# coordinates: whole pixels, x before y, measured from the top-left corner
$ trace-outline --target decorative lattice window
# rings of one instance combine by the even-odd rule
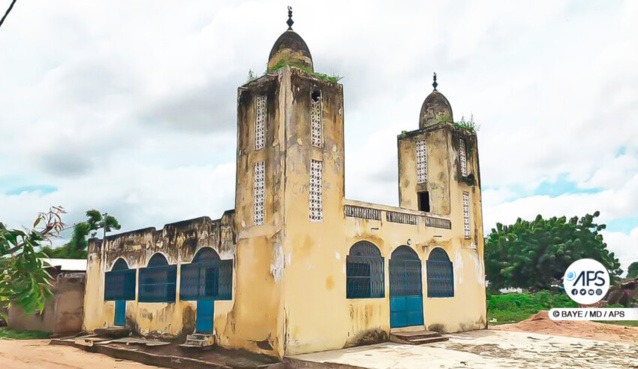
[[[323,135],[322,118],[322,110],[321,97],[319,92],[313,92],[311,100],[311,142],[313,146],[320,147],[322,146]]]
[[[322,161],[311,160],[310,180],[309,197],[310,219],[311,221],[320,222],[323,220],[322,193]]]
[[[459,141],[459,159],[461,171],[461,175],[463,176],[467,176],[468,175],[467,164],[466,147],[466,143],[464,139],[460,138]]]
[[[418,141],[416,144],[417,171],[417,183],[426,183],[427,179],[427,147],[425,141]]]
[[[264,222],[264,214],[265,172],[265,161],[255,163],[254,168],[254,225],[262,225]]]
[[[266,96],[262,95],[255,98],[255,114],[256,118],[255,123],[255,149],[260,150],[265,147],[266,125]]]
[[[351,247],[350,252],[346,259],[347,261],[347,298],[367,298],[384,297],[384,260],[381,256],[381,254],[377,247],[371,243],[366,241],[360,241]]]
[[[111,271],[105,273],[105,300],[135,300],[136,273],[136,269],[129,269],[127,263],[122,259],[118,259]]]
[[[140,269],[139,294],[139,302],[175,302],[176,298],[176,287],[177,265],[169,265],[165,257],[161,254],[157,253],[150,260],[147,267]]]
[[[465,239],[469,239],[471,238],[470,227],[470,219],[469,198],[469,193],[467,192],[463,192],[463,206],[464,228],[464,235]]]
[[[427,283],[428,297],[430,298],[445,297],[454,297],[454,291],[453,265],[445,251],[440,248],[435,248],[430,254],[426,263],[427,273]]]

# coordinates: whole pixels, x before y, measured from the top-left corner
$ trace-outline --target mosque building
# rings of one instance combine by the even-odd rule
[[[424,330],[444,333],[483,329],[487,327],[481,190],[477,138],[473,129],[454,123],[451,104],[437,89],[436,74],[432,90],[421,106],[417,128],[397,135],[399,207],[356,201],[345,198],[344,98],[342,84],[315,71],[310,50],[300,35],[293,31],[290,10],[287,30],[275,41],[269,56],[267,73],[238,88],[237,107],[236,207],[214,220],[206,216],[165,225],[163,229],[147,228],[89,241],[85,302],[84,329],[88,331],[111,326],[125,326],[144,336],[184,339],[193,332],[223,347],[244,349],[277,357],[340,348],[387,340],[396,332]]]

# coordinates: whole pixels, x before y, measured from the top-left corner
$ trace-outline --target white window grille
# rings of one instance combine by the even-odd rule
[[[266,162],[263,161],[255,163],[254,168],[254,225],[262,225],[264,222],[264,210],[265,176],[265,163]]]
[[[320,222],[323,220],[322,201],[322,162],[320,161],[311,160],[310,180],[309,193],[309,198],[310,220],[316,222]]]
[[[427,183],[427,147],[425,141],[417,141],[416,146],[417,170],[417,183]]]
[[[471,237],[470,224],[470,219],[469,198],[469,193],[467,192],[463,192],[463,205],[464,227],[464,238],[466,239],[470,239]]]
[[[468,174],[467,165],[466,148],[466,144],[464,139],[460,138],[459,141],[459,158],[461,170],[461,175],[463,176],[467,176]]]
[[[266,125],[266,95],[256,96],[255,101],[255,114],[256,118],[255,123],[255,149],[260,150],[265,147]]]
[[[322,146],[323,132],[321,115],[322,117],[322,107],[320,98],[311,98],[311,142],[313,146],[320,147]]]

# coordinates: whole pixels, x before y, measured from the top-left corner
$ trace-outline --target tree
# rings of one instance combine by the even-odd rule
[[[597,210],[593,215],[588,214],[580,218],[574,217],[568,220],[564,217],[545,219],[539,214],[532,222],[519,219],[512,225],[505,226],[500,223],[491,232],[486,241],[485,252],[486,273],[491,288],[514,287],[548,289],[553,282],[562,278],[568,266],[573,262],[582,258],[592,258],[602,263],[613,278],[621,275],[620,263],[613,252],[609,252],[600,231],[607,227],[603,224],[594,224],[594,219],[600,215]]]
[[[627,278],[634,278],[638,277],[638,262],[634,262],[628,266],[628,273]]]
[[[43,252],[49,257],[71,259],[75,258],[84,260],[87,256],[88,238],[90,234],[94,236],[98,230],[103,229],[106,225],[106,231],[109,232],[114,229],[118,231],[121,227],[118,221],[115,217],[108,215],[105,220],[102,215],[98,210],[93,209],[86,212],[87,220],[76,224],[74,228],[70,242],[58,248],[44,247]]]
[[[6,309],[10,303],[19,305],[28,313],[36,311],[42,312],[46,299],[51,296],[50,283],[50,276],[46,271],[41,260],[42,254],[38,251],[43,243],[50,241],[51,237],[57,236],[64,226],[61,217],[65,212],[62,207],[52,207],[48,212],[39,214],[32,228],[23,230],[9,229],[0,222],[0,309]],[[37,227],[42,223],[44,227],[38,231]]]

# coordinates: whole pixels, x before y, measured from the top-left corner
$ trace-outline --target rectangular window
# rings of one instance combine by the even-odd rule
[[[140,268],[139,302],[175,302],[176,298],[176,285],[177,265],[165,265],[163,266]]]
[[[309,198],[310,220],[316,222],[320,222],[323,220],[322,193],[322,161],[311,160],[310,180],[309,193]]]
[[[422,211],[426,212],[430,212],[430,205],[429,194],[428,190],[423,192],[419,192],[418,195],[418,202],[419,210]]]
[[[262,225],[264,222],[264,210],[265,176],[265,161],[255,163],[254,168],[254,225]]]
[[[136,274],[136,269],[125,269],[123,270],[115,270],[105,273],[105,300],[135,300]]]
[[[466,147],[466,143],[464,139],[460,138],[459,141],[459,159],[461,171],[461,175],[463,176],[467,176],[468,174],[467,166]]]
[[[469,198],[469,193],[467,192],[463,192],[463,205],[464,227],[464,235],[465,239],[469,239],[471,238],[470,227],[470,219]]]
[[[416,144],[417,171],[417,183],[427,183],[427,147],[425,141],[417,141]]]
[[[232,297],[232,272],[233,260],[218,260],[208,264],[201,264],[195,263],[182,265],[181,272],[180,300],[216,299],[217,300],[230,300]]]
[[[255,123],[255,149],[260,150],[265,147],[266,125],[266,95],[256,96],[255,101],[255,114],[256,118]]]
[[[316,98],[313,94],[313,98],[311,100],[311,142],[313,146],[318,147],[322,146],[323,135],[322,122],[322,111],[321,98]]]

